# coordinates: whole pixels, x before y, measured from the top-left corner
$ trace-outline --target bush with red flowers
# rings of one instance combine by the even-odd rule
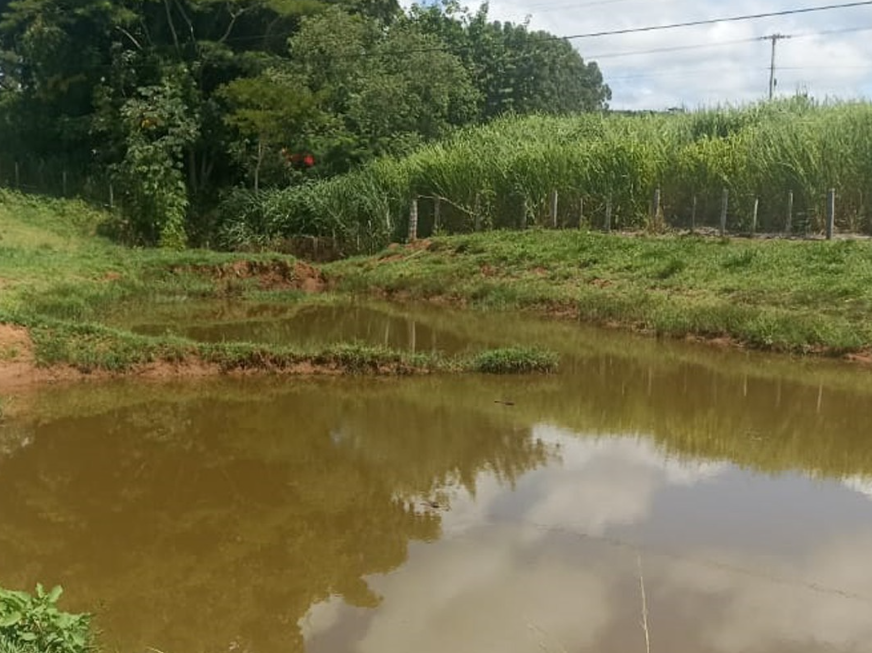
[[[308,169],[314,167],[315,163],[315,157],[310,153],[291,152],[288,148],[282,148],[281,154],[284,159],[287,166],[296,169]]]

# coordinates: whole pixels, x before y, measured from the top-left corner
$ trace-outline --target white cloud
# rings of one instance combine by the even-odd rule
[[[732,23],[723,23],[682,29],[573,40],[585,59],[597,61],[614,92],[613,108],[662,109],[674,106],[746,102],[764,97],[768,90],[770,43],[763,41],[746,41],[777,32],[798,37],[778,43],[778,94],[791,94],[800,88],[819,98],[830,96],[849,98],[872,96],[872,31],[807,36],[827,31],[872,27],[872,7],[857,8]],[[489,4],[492,19],[521,21],[529,14],[532,28],[567,35],[778,11],[822,4],[784,0],[726,2],[722,0],[604,0],[594,3],[584,0],[574,3],[563,0],[494,0]],[[609,55],[708,43],[712,47],[617,57]],[[719,45],[740,39],[746,42]]]
[[[845,478],[842,482],[844,486],[856,492],[864,495],[872,501],[872,477],[858,475]]]
[[[815,650],[854,651],[866,650],[872,638],[872,567],[868,554],[872,545],[872,531],[848,537],[836,538],[798,560],[759,560],[748,554],[739,555],[712,551],[705,557],[717,559],[726,564],[719,568],[686,562],[675,562],[665,567],[662,574],[663,585],[675,595],[694,596],[699,603],[715,597],[719,601],[720,609],[706,616],[706,626],[702,634],[706,649],[726,653],[737,651]],[[741,569],[759,569],[759,574],[738,572]],[[813,644],[813,649],[801,648]]]
[[[450,511],[443,515],[443,539],[433,545],[414,547],[408,564],[392,573],[368,579],[372,589],[384,597],[365,634],[353,648],[360,653],[471,651],[517,652],[578,650],[594,647],[615,621],[613,589],[624,573],[633,573],[635,560],[624,550],[600,546],[596,540],[579,539],[573,534],[604,535],[609,526],[639,523],[649,519],[654,495],[668,486],[689,486],[718,477],[725,466],[667,460],[648,440],[631,438],[584,439],[543,424],[534,428],[533,435],[558,453],[560,463],[524,475],[513,493],[486,474],[480,477],[474,499],[455,489]],[[341,622],[341,600],[333,599],[314,606],[301,624],[309,642]],[[639,638],[639,631],[626,636]]]

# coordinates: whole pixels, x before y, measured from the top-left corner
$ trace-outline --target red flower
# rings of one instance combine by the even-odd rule
[[[303,163],[308,167],[313,167],[315,163],[315,159],[314,158],[311,154],[307,154],[303,159]]]

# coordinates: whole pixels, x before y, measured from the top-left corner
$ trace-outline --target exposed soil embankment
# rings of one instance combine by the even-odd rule
[[[323,291],[326,286],[325,278],[319,269],[307,263],[300,261],[291,262],[283,260],[260,261],[256,260],[242,260],[220,265],[175,266],[171,269],[175,273],[192,273],[212,278],[220,289],[228,290],[232,285],[241,281],[254,281],[262,290],[299,290],[310,293]]]

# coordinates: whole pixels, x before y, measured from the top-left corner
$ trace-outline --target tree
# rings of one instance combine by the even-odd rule
[[[361,76],[356,92],[349,105],[349,119],[367,141],[374,153],[404,153],[418,144],[446,137],[453,128],[468,124],[475,119],[478,94],[467,71],[459,57],[443,50],[441,42],[435,37],[423,33],[413,21],[401,20],[392,26],[383,40],[373,49],[371,61]]]
[[[161,84],[140,88],[136,96],[125,103],[121,110],[121,116],[124,122],[127,140],[124,158],[117,167],[135,237],[146,244],[177,248],[185,247],[187,240],[185,226],[189,201],[183,171],[185,150],[197,139],[198,117],[190,112],[184,94],[182,73],[174,76],[168,74]]]
[[[384,27],[375,19],[349,15],[335,8],[304,20],[300,31],[290,42],[291,58],[312,91],[323,94],[326,108],[338,119],[331,133],[323,138],[334,141],[326,148],[336,153],[335,143],[349,145],[367,158],[384,154],[404,153],[419,143],[443,137],[454,127],[468,124],[475,116],[477,95],[467,71],[458,56],[442,51],[442,45],[436,37],[423,33],[414,22],[401,18]]]
[[[561,114],[605,109],[612,95],[596,63],[586,63],[569,42],[544,32],[530,32],[527,24],[489,22],[487,3],[473,14],[452,0],[448,0],[441,5],[413,6],[409,17],[426,33],[436,36],[448,49],[463,60],[482,99],[479,109],[479,119],[484,121],[511,112],[520,114],[534,112]]]
[[[256,77],[236,79],[222,87],[217,93],[229,103],[230,110],[225,117],[225,121],[239,132],[241,140],[235,142],[235,152],[252,177],[255,191],[259,189],[262,169],[268,153],[272,153],[275,161],[279,160],[279,150],[285,145],[291,143],[301,144],[306,141],[308,127],[320,121],[320,111],[316,94],[309,90],[297,75],[269,70]]]
[[[98,179],[117,174],[125,193],[124,207],[138,241],[168,243],[209,240],[209,213],[222,189],[248,180],[257,188],[295,182],[276,154],[284,147],[313,154],[319,163],[307,175],[328,176],[344,173],[377,156],[403,154],[422,143],[446,137],[457,127],[483,122],[510,111],[562,113],[603,109],[611,94],[595,64],[586,63],[568,42],[509,23],[489,22],[486,5],[474,14],[453,3],[402,10],[394,0],[0,0],[0,168],[10,170],[13,162],[47,169],[60,179],[60,170],[75,170]],[[142,115],[153,111],[161,129],[143,126]],[[139,174],[145,169],[161,171],[148,178]]]

